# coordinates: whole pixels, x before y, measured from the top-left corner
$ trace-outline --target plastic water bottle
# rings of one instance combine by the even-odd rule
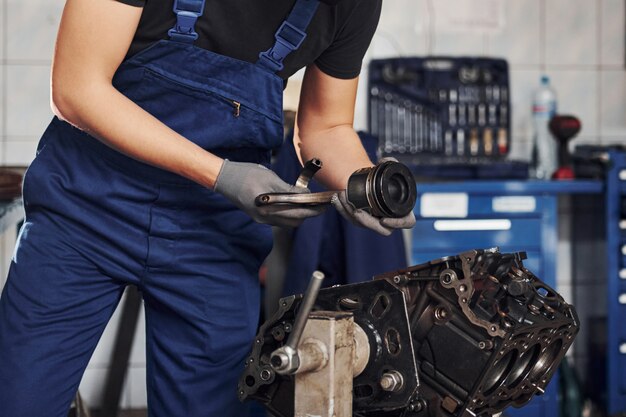
[[[532,161],[534,169],[534,176],[539,179],[549,179],[557,168],[557,142],[552,136],[549,130],[549,122],[556,113],[557,109],[557,99],[556,92],[551,88],[548,76],[542,76],[540,87],[535,91],[533,101],[533,121],[534,125],[533,138],[533,154]]]

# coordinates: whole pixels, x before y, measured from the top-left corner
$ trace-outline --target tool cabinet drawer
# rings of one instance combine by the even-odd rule
[[[620,378],[619,389],[622,393],[626,393],[626,339],[624,339],[619,348],[619,357],[618,357],[620,373],[619,372]]]
[[[490,195],[470,194],[462,192],[442,193],[425,192],[418,196],[414,212],[417,217],[426,218],[469,218],[490,216],[517,218],[537,218],[541,217],[545,204],[542,198],[528,195]],[[418,194],[420,188],[418,184]]]
[[[538,250],[541,242],[541,223],[540,219],[526,218],[519,219],[513,218],[501,218],[493,217],[491,218],[452,219],[421,219],[417,221],[412,233],[412,246],[414,251],[442,249],[448,251],[452,248],[465,248],[514,247],[524,250]]]

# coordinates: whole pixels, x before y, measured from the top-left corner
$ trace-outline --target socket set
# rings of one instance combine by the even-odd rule
[[[500,59],[464,57],[410,57],[375,60],[371,61],[369,69],[369,101],[368,105],[369,131],[379,139],[379,150],[382,154],[403,157],[428,158],[432,162],[440,157],[438,163],[456,163],[490,161],[503,158],[508,154],[511,142],[510,129],[511,118],[508,67],[507,61]]]

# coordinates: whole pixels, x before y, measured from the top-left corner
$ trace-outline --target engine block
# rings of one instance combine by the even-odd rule
[[[574,308],[524,266],[525,253],[500,253],[498,249],[470,251],[375,277],[372,281],[324,289],[319,294],[313,310],[352,312],[355,323],[367,334],[370,356],[364,370],[353,379],[353,412],[354,416],[399,417],[452,417],[491,416],[510,406],[521,407],[535,395],[542,394],[579,330],[579,323]],[[279,311],[260,328],[239,384],[239,399],[256,398],[279,417],[293,417],[294,377],[275,374],[269,360],[272,352],[283,345],[291,330],[302,296],[281,298]],[[382,377],[391,374],[400,376],[402,388],[391,391],[383,389]]]

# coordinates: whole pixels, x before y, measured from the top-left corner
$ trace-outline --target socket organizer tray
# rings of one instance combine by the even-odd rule
[[[464,57],[404,57],[371,61],[369,69],[369,100],[368,104],[369,132],[379,139],[379,150],[381,154],[396,157],[403,162],[418,162],[428,159],[428,164],[459,164],[486,163],[503,159],[509,153],[511,141],[510,128],[511,121],[508,64],[502,59]]]

